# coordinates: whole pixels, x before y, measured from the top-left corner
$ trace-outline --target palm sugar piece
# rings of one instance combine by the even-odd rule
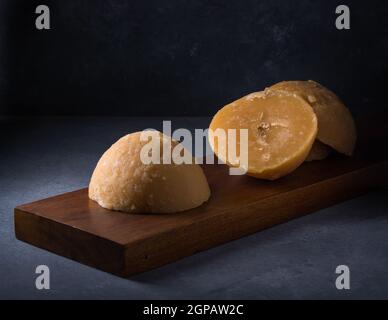
[[[89,198],[95,201],[101,206],[107,209],[133,213],[171,213],[183,211],[199,206],[209,199],[210,195],[209,185],[201,167],[196,164],[164,164],[161,160],[159,164],[144,164],[141,158],[141,150],[148,141],[141,141],[141,132],[136,132],[123,137],[111,146],[101,157],[92,175],[89,187]],[[171,150],[180,143],[160,133],[161,149],[164,143],[171,143]]]
[[[236,166],[226,155],[222,152],[226,147],[220,145],[214,134],[217,129],[230,130],[248,129],[248,163],[247,174],[254,177],[263,179],[274,180],[286,175],[296,169],[306,158],[310,151],[318,131],[316,115],[310,105],[297,95],[287,93],[269,92],[256,92],[227,105],[217,112],[210,125],[209,141],[216,155],[230,166]],[[239,151],[240,137],[237,133],[237,149]]]
[[[311,80],[307,81],[286,81],[278,83],[270,87],[269,90],[287,92],[299,95],[301,97],[311,105],[318,118],[318,130],[317,139],[321,142],[331,147],[339,152],[349,156],[353,154],[357,138],[355,122],[350,112],[339,98],[338,96],[328,89],[316,82]]]

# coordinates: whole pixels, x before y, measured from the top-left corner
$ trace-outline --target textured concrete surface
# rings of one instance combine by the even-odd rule
[[[174,263],[125,280],[80,264],[21,242],[15,239],[13,227],[13,208],[17,205],[86,186],[93,168],[101,153],[113,142],[123,134],[148,127],[161,128],[161,119],[109,118],[53,119],[0,120],[0,298],[71,299],[95,298],[100,299],[121,298],[126,299],[197,298],[292,299],[315,298],[323,299],[330,298],[342,299],[353,298],[388,298],[388,222],[387,189],[381,189],[359,198],[320,211],[310,215],[189,257]],[[338,291],[335,287],[335,267],[342,264],[349,265],[351,272],[351,291]],[[41,264],[49,265],[51,272],[51,289],[47,291],[35,290],[35,267]],[[205,118],[173,119],[174,127],[207,127],[209,120]]]

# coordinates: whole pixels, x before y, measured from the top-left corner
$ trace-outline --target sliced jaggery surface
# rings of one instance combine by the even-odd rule
[[[196,164],[177,164],[173,163],[165,164],[161,160],[159,164],[152,163],[146,164],[141,157],[141,150],[149,142],[141,140],[141,132],[136,132],[123,137],[111,146],[101,157],[92,175],[89,187],[89,198],[95,201],[101,206],[107,209],[133,213],[173,213],[187,210],[199,206],[210,198],[209,185],[201,167]],[[155,132],[160,138],[160,146],[162,150],[165,143],[171,143],[171,150],[180,143],[160,133]]]
[[[324,144],[318,140],[316,139],[310,151],[310,152],[305,161],[309,162],[312,161],[324,160],[325,159],[331,154],[332,150],[332,148]]]
[[[299,95],[301,97],[311,105],[318,118],[318,130],[317,139],[321,142],[331,147],[341,153],[348,155],[352,155],[355,147],[357,136],[355,122],[350,112],[336,94],[314,81],[310,80],[308,81],[286,81],[278,83],[270,87],[269,90],[283,91]]]
[[[228,152],[224,152],[228,145],[221,145],[215,134],[217,129],[222,129],[226,132],[231,129],[237,130],[248,129],[248,163],[247,174],[259,178],[273,180],[281,177],[295,170],[306,158],[309,153],[318,131],[316,115],[310,105],[297,95],[287,93],[269,92],[256,92],[223,107],[214,117],[210,125],[209,141],[216,155],[230,166],[236,166],[236,164],[228,158]],[[236,149],[240,151],[240,136],[237,132]]]

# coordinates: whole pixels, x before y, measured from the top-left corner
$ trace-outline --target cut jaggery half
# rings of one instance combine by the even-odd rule
[[[318,118],[318,130],[317,139],[321,142],[331,147],[339,152],[349,156],[353,154],[357,138],[355,122],[350,112],[336,94],[314,81],[311,80],[307,81],[286,81],[278,83],[270,87],[269,90],[276,91],[287,92],[298,95],[311,105]]]
[[[230,130],[248,129],[248,163],[247,174],[259,178],[273,180],[281,177],[295,170],[306,158],[309,153],[317,134],[317,118],[311,106],[298,95],[266,91],[251,94],[223,107],[214,117],[210,125],[209,141],[216,155],[223,161],[232,167],[237,165],[227,157],[228,152],[223,153],[229,144],[221,145],[214,135],[217,129]],[[240,135],[237,133],[236,149],[240,151]]]
[[[201,167],[195,163],[189,164],[165,164],[161,161],[157,164],[153,163],[145,164],[141,157],[142,149],[148,142],[141,138],[142,133],[147,133],[147,131],[131,133],[123,137],[113,144],[101,157],[93,173],[89,186],[89,198],[93,200],[106,209],[131,213],[173,213],[188,210],[199,206],[210,198],[210,190],[207,180]],[[153,132],[154,137],[158,137],[161,150],[170,143],[172,149],[178,146],[178,142],[159,132]]]

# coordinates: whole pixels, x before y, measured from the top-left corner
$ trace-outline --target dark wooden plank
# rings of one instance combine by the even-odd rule
[[[263,181],[245,176],[229,176],[227,168],[221,165],[204,166],[212,191],[211,199],[201,207],[183,213],[164,215],[135,215],[109,211],[100,207],[88,199],[87,188],[24,205],[15,208],[15,226],[16,238],[83,263],[123,277],[154,268],[211,247],[275,225],[356,196],[384,183],[388,177],[388,164],[387,157],[373,151],[370,145],[364,145],[353,158],[349,158],[338,155],[321,162],[305,163],[292,174],[274,182]]]

